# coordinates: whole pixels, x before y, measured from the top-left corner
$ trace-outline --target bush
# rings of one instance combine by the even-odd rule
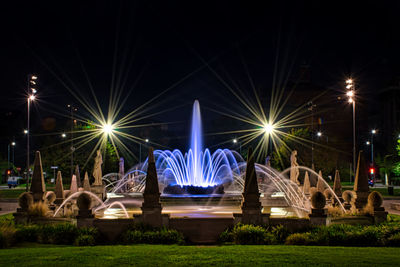
[[[158,230],[145,231],[135,230],[130,230],[126,231],[123,235],[123,243],[128,244],[141,244],[139,243],[148,244],[184,244],[184,239],[182,234],[175,230],[172,230],[163,228]]]
[[[271,232],[275,238],[276,242],[280,244],[284,243],[286,239],[290,234],[290,232],[287,228],[282,225],[279,225],[272,227]]]
[[[84,234],[80,234],[75,240],[74,245],[79,246],[94,246],[96,244],[95,239],[93,235]]]
[[[226,229],[225,231],[220,234],[219,239],[219,243],[232,243],[234,241],[234,237],[231,229]]]
[[[15,235],[16,242],[38,242],[39,237],[41,230],[39,226],[40,225],[23,225],[25,226],[21,226],[17,227]]]
[[[311,233],[307,233],[309,232],[305,233],[295,233],[290,235],[286,238],[285,245],[309,245],[311,242]]]
[[[237,244],[248,245],[255,245],[264,244],[267,242],[265,241],[270,241],[270,236],[266,237],[267,233],[266,229],[265,229],[260,226],[248,225],[243,225],[239,224],[233,228],[233,236],[234,242]]]
[[[15,228],[12,226],[0,226],[0,248],[5,248],[11,246],[14,242]]]
[[[391,246],[400,247],[400,233],[397,233],[388,238],[387,243],[388,246]]]

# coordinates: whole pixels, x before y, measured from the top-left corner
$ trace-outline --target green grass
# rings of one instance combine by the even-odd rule
[[[193,246],[138,245],[134,246],[108,246],[86,247],[63,247],[35,246],[27,248],[16,248],[0,250],[1,264],[5,266],[49,266],[78,266],[82,265],[89,266],[112,266],[129,265],[164,266],[175,265],[186,266],[190,265],[201,266],[226,266],[239,265],[243,266],[268,265],[294,265],[298,266],[305,265],[342,265],[368,266],[377,265],[396,265],[400,260],[400,248],[366,248],[322,247],[282,246]]]
[[[7,199],[14,199],[18,198],[21,193],[25,192],[25,189],[19,188],[15,189],[1,189],[0,192],[0,198]]]

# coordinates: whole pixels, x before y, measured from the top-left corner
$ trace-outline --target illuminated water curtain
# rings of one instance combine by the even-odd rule
[[[235,175],[240,175],[240,171],[237,163],[243,161],[237,152],[226,149],[218,149],[212,155],[208,148],[203,150],[202,127],[199,102],[196,100],[193,106],[193,110],[191,130],[191,137],[190,148],[184,156],[181,151],[176,149],[172,151],[166,150],[157,150],[154,152],[156,161],[156,166],[158,173],[162,175],[165,184],[184,186],[206,187],[215,186],[221,184],[232,182]],[[145,162],[142,168],[144,171],[147,166]]]

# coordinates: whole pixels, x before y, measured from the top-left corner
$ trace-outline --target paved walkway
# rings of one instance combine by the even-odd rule
[[[399,203],[400,205],[400,199],[398,200],[384,200],[383,202],[383,206],[387,212],[390,212],[388,213],[393,214],[400,215],[400,211],[398,210],[392,209],[391,206],[392,203]]]
[[[0,211],[0,215],[2,215],[15,212],[18,206],[18,203],[16,199],[15,200],[11,200],[7,201],[3,200],[0,201],[0,206],[1,210]]]

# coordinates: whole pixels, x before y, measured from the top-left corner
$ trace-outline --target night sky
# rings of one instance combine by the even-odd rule
[[[40,104],[33,113],[37,124],[45,116],[57,116],[53,111],[67,115],[66,103],[76,103],[84,116],[85,110],[65,87],[69,87],[91,100],[87,76],[102,106],[106,111],[112,80],[116,90],[123,90],[128,99],[121,113],[128,112],[169,87],[168,92],[154,102],[157,110],[165,110],[174,106],[180,107],[155,117],[154,120],[171,122],[186,120],[194,100],[199,99],[206,114],[207,107],[230,106],[236,101],[226,88],[206,66],[205,62],[225,78],[230,77],[244,92],[251,91],[245,65],[261,94],[268,95],[273,83],[274,72],[281,76],[283,81],[295,76],[301,64],[309,64],[313,83],[340,91],[347,76],[352,75],[359,83],[359,93],[363,102],[361,106],[366,113],[374,113],[373,97],[375,93],[399,74],[399,3],[395,1],[178,1],[16,1],[2,4],[0,19],[1,31],[1,110],[25,110],[26,77],[28,73],[38,74],[40,81],[39,92]]]

